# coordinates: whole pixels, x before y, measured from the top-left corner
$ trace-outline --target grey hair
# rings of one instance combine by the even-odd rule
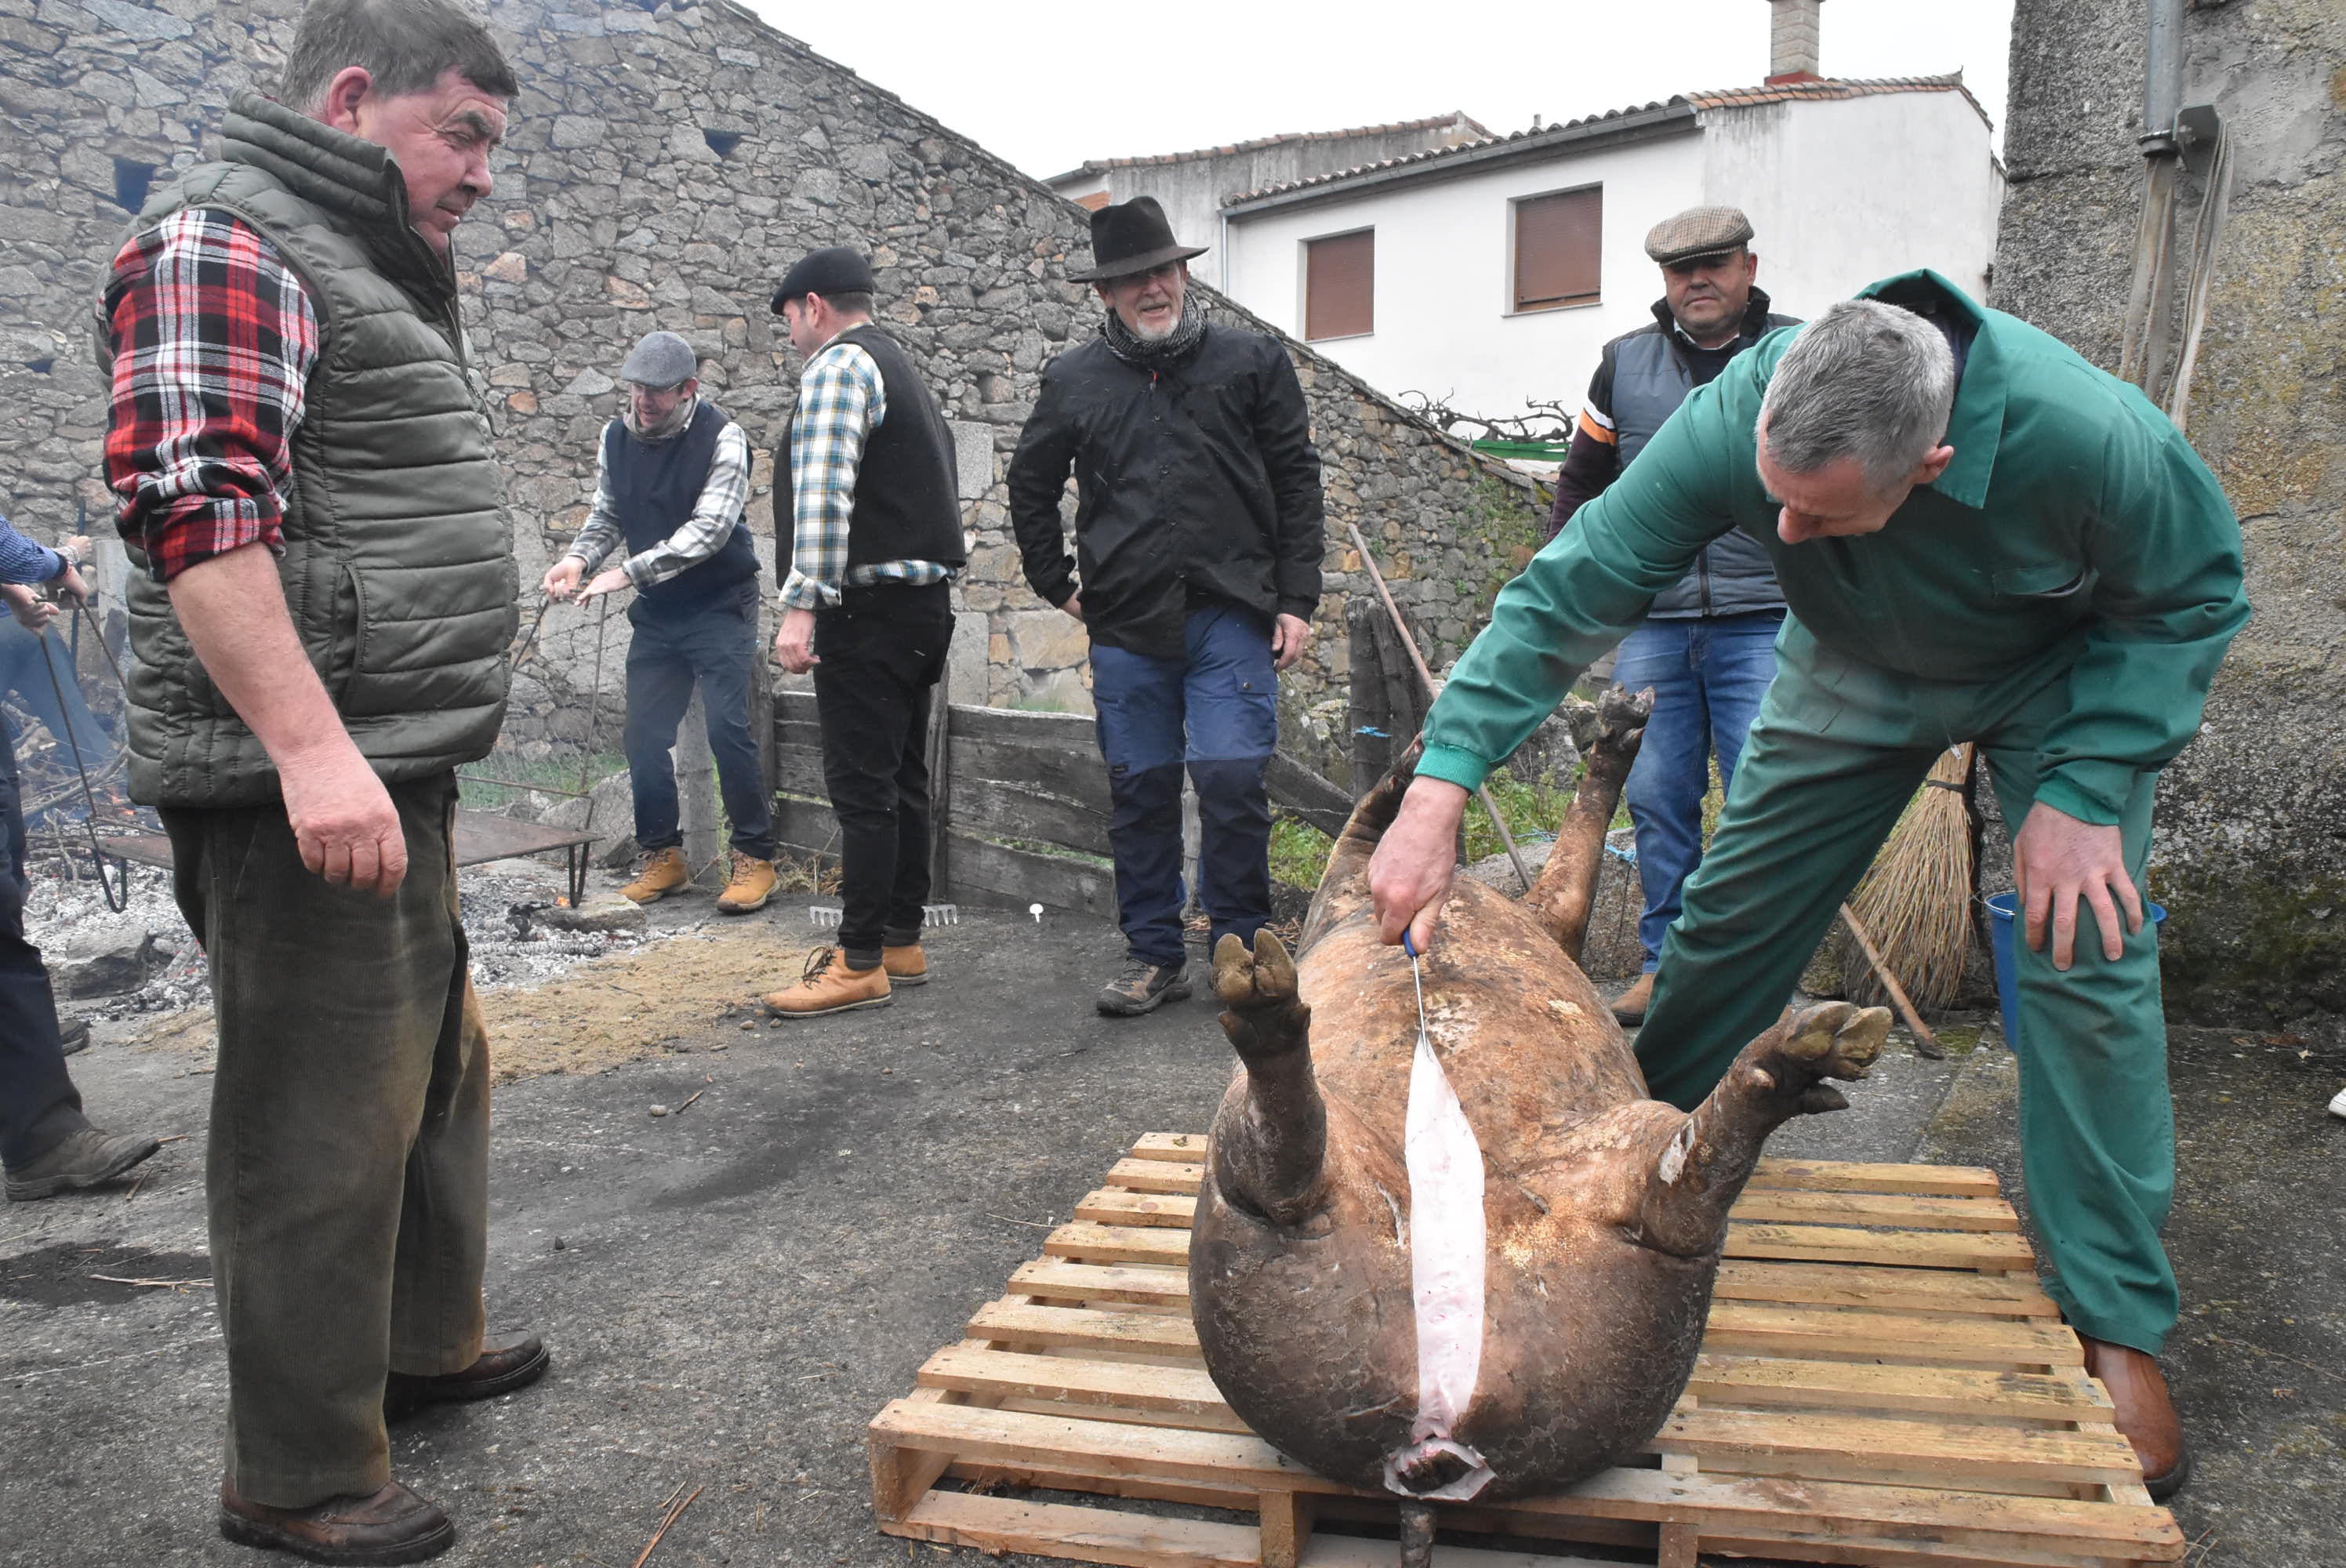
[[[1955,371],[1952,351],[1939,330],[1916,313],[1870,299],[1839,301],[1802,329],[1780,360],[1765,394],[1761,412],[1769,457],[1791,473],[1810,473],[1843,457],[1855,459],[1872,491],[1886,492],[1906,477],[1943,439],[1954,398]]]
[[[333,78],[344,68],[356,66],[369,71],[376,91],[392,97],[429,88],[449,69],[490,96],[511,99],[518,91],[512,67],[483,24],[453,0],[312,0],[302,11],[279,87],[278,101],[304,114],[315,111]]]

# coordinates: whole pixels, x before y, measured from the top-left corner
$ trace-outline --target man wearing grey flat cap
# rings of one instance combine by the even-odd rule
[[[1653,687],[1657,701],[1627,788],[1644,904],[1639,928],[1644,973],[1611,1007],[1623,1023],[1641,1023],[1650,999],[1664,937],[1679,912],[1684,885],[1702,859],[1702,815],[1715,755],[1722,787],[1731,783],[1743,742],[1776,669],[1774,642],[1786,611],[1766,550],[1740,534],[1728,534],[1706,546],[1691,573],[1654,599],[1643,624],[1620,643],[1614,677],[1633,690]],[[1749,248],[1754,231],[1744,213],[1732,207],[1706,205],[1678,213],[1648,231],[1646,251],[1661,268],[1665,295],[1652,306],[1654,322],[1606,343],[1556,486],[1548,537],[1562,530],[1581,505],[1606,491],[1695,388],[1710,382],[1736,355],[1773,328],[1798,323],[1796,318],[1770,313],[1769,296],[1754,285],[1759,261]]]
[[[764,906],[776,886],[770,809],[750,723],[753,662],[760,647],[758,565],[744,514],[751,463],[746,436],[723,410],[699,396],[697,353],[684,337],[665,331],[645,334],[621,365],[627,405],[606,427],[598,443],[597,495],[588,519],[542,583],[549,598],[570,602],[632,587],[625,739],[642,868],[622,893],[646,904],[689,886],[671,750],[697,682],[701,689],[708,737],[730,829],[731,872],[716,906],[724,914],[748,913]],[[627,554],[617,565],[597,570],[623,543]]]

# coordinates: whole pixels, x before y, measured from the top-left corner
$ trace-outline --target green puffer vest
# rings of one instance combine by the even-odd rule
[[[188,208],[229,211],[262,233],[306,286],[321,340],[291,448],[291,478],[278,567],[289,610],[311,662],[360,750],[386,782],[426,777],[486,755],[501,727],[508,689],[506,651],[517,626],[517,577],[489,428],[471,382],[452,269],[408,225],[405,184],[388,151],[246,92],[231,103],[223,126],[223,161],[194,167],[149,200],[128,232],[140,234]],[[127,593],[135,659],[128,677],[131,796],[145,804],[208,807],[246,806],[280,798],[279,776],[260,742],[211,683],[179,626],[163,584],[138,572]],[[113,376],[104,300],[97,321],[101,369]]]

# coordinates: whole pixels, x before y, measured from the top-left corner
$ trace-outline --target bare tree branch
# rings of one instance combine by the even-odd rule
[[[1439,398],[1417,390],[1401,392],[1397,400],[1404,406],[1444,430],[1469,439],[1568,443],[1576,423],[1576,408],[1559,400],[1526,399],[1525,413],[1488,416],[1457,409],[1452,402],[1455,392],[1447,392]]]

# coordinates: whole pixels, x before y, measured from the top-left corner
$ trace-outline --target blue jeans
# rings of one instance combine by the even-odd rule
[[[1183,962],[1180,783],[1185,763],[1197,792],[1200,822],[1199,895],[1211,922],[1210,941],[1233,933],[1248,943],[1270,917],[1268,850],[1271,818],[1264,774],[1277,741],[1276,680],[1268,626],[1247,610],[1217,602],[1191,609],[1186,620],[1184,657],[1162,658],[1094,643],[1090,653],[1098,741],[1110,775],[1110,837],[1116,870],[1119,920],[1132,958],[1162,966]]]
[[[1775,640],[1784,618],[1780,611],[1729,616],[1647,619],[1619,645],[1614,679],[1634,691],[1652,687],[1656,703],[1625,790],[1633,823],[1644,906],[1639,927],[1646,972],[1655,971],[1668,929],[1678,916],[1684,885],[1702,860],[1702,810],[1714,752],[1722,783],[1730,787],[1742,746],[1776,671]]]
[[[21,915],[28,890],[25,862],[26,840],[11,736],[5,718],[0,718],[0,1164],[18,1169],[36,1160],[74,1132],[89,1125],[66,1069],[51,985],[38,949],[26,940]]]
[[[697,679],[700,687],[709,742],[716,765],[733,850],[767,860],[774,850],[770,808],[750,727],[751,660],[759,654],[759,585],[753,581],[719,596],[707,605],[680,609],[650,606],[639,597],[628,611],[633,636],[627,660],[627,714],[624,735],[635,812],[635,835],[639,848],[652,851],[680,845],[678,794],[670,754]]]

